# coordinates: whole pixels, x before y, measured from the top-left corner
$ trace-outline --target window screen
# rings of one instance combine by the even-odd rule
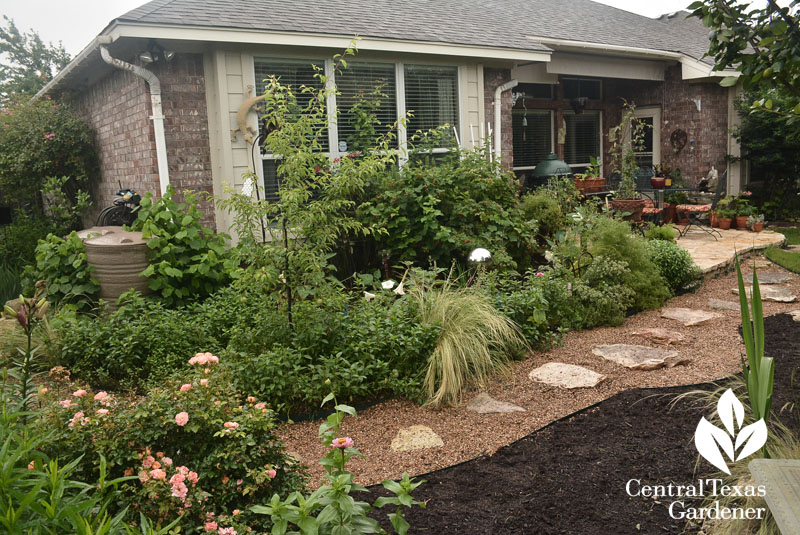
[[[394,64],[382,63],[348,63],[348,67],[336,75],[338,119],[338,141],[344,152],[360,151],[368,149],[377,136],[387,133],[397,118],[395,68]]]
[[[565,161],[569,164],[589,164],[591,157],[599,157],[601,153],[601,140],[600,113],[587,111],[579,115],[565,113],[564,118],[566,125],[565,152]]]
[[[564,98],[569,99],[584,97],[593,100],[601,100],[601,84],[600,80],[593,80],[569,78],[562,80],[564,91]]]
[[[536,166],[552,149],[551,111],[514,110],[512,115],[514,168]]]
[[[405,82],[405,98],[406,110],[414,113],[408,123],[408,129],[409,137],[419,131],[426,131],[447,124],[458,127],[458,98],[457,67],[406,65],[404,74]]]
[[[266,86],[265,80],[272,76],[278,77],[281,84],[290,87],[296,96],[298,113],[309,104],[312,95],[302,92],[301,86],[311,87],[318,90],[322,88],[322,83],[316,74],[315,65],[324,70],[324,60],[300,59],[255,58],[254,63],[257,95],[263,94]],[[318,138],[324,152],[328,150],[328,139],[326,134],[322,133]],[[264,135],[269,134],[262,123],[262,131]],[[322,130],[327,131],[326,125],[319,125]]]

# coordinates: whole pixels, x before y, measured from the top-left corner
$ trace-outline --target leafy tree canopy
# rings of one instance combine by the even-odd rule
[[[48,83],[56,74],[69,63],[70,57],[61,44],[44,43],[38,34],[33,30],[22,32],[18,29],[13,21],[4,15],[5,26],[0,26],[0,105],[5,107],[8,101],[19,97],[32,96]]]
[[[751,106],[756,110],[771,111],[793,121],[800,119],[800,0],[792,0],[789,6],[782,7],[774,0],[767,0],[766,5],[756,9],[748,2],[742,3],[737,0],[707,0],[695,2],[689,6],[692,15],[701,19],[711,30],[709,36],[710,44],[708,54],[716,60],[715,70],[734,69],[741,73],[741,80],[745,89],[771,88],[780,93],[780,100],[767,97],[755,100]],[[726,77],[720,82],[724,87],[737,84],[737,77]]]

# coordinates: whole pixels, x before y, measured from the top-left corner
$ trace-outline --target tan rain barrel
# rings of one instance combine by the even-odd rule
[[[114,304],[118,297],[132,288],[145,295],[151,294],[146,277],[140,275],[148,266],[147,254],[148,248],[141,232],[124,231],[121,227],[93,227],[78,233],[84,243],[88,264],[95,268],[93,275],[100,284],[99,298],[108,302],[112,310],[117,308]]]

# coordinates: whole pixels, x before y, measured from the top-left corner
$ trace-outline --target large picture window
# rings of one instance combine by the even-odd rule
[[[338,113],[337,125],[338,135],[337,147],[343,147],[343,152],[352,151],[360,151],[370,148],[369,144],[373,142],[377,135],[386,134],[397,119],[397,101],[394,63],[349,63],[347,68],[336,76],[336,85],[339,92],[336,98]]]
[[[602,153],[601,143],[602,137],[601,113],[597,111],[585,111],[580,114],[564,113],[564,124],[566,128],[565,144],[564,148],[565,162],[574,167],[584,167],[589,165],[592,157],[598,158]]]
[[[408,123],[408,129],[409,137],[419,131],[427,131],[446,124],[457,127],[458,120],[458,99],[457,68],[449,67],[422,65],[405,65],[405,109],[413,114]]]
[[[553,137],[552,112],[548,110],[513,110],[512,117],[513,141],[513,165],[515,170],[532,169],[553,150]]]

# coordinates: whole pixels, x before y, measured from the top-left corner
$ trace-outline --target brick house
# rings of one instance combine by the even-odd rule
[[[713,72],[707,57],[707,29],[684,13],[652,19],[586,0],[500,0],[494,3],[448,0],[439,1],[267,0],[252,2],[241,0],[154,0],[112,21],[41,93],[69,97],[96,132],[103,177],[94,190],[95,211],[109,204],[118,184],[157,193],[167,185],[222,195],[225,184],[243,187],[243,174],[253,168],[268,193],[276,190],[275,163],[239,126],[241,118],[252,133],[258,131],[258,115],[243,103],[263,91],[263,78],[276,73],[287,83],[314,83],[312,63],[331,72],[331,58],[359,35],[358,54],[336,82],[340,93],[328,106],[341,114],[328,130],[328,150],[333,157],[346,152],[352,131],[345,113],[360,90],[370,91],[380,82],[386,95],[377,114],[386,125],[413,109],[408,131],[398,132],[401,146],[414,131],[449,123],[465,148],[482,143],[493,129],[502,162],[522,178],[551,150],[575,169],[587,166],[592,155],[606,161],[608,129],[620,121],[622,98],[636,105],[638,114],[653,125],[647,148],[638,157],[648,165],[662,162],[681,169],[685,180],[695,184],[712,166],[729,171],[728,192],[737,192],[745,179],[739,163],[727,163],[727,155],[738,155],[738,146],[729,132],[738,119],[734,106],[738,88],[720,88],[718,81],[729,72]],[[229,216],[210,204],[203,207],[208,223],[223,231],[229,227]],[[673,132],[684,132],[687,145],[675,149]],[[135,75],[117,60],[145,69]]]

